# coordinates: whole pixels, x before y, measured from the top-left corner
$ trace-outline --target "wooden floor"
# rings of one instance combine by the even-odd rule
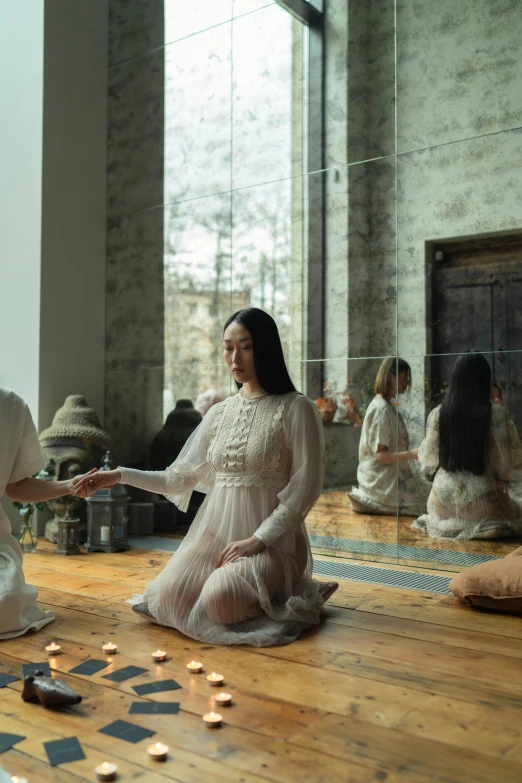
[[[58,674],[85,696],[82,705],[57,714],[20,700],[21,681],[0,690],[0,730],[27,736],[25,740],[0,756],[0,762],[11,774],[24,775],[31,782],[95,780],[94,767],[105,759],[118,762],[121,781],[204,783],[252,783],[297,781],[303,783],[443,782],[448,783],[520,783],[522,779],[522,626],[520,618],[476,612],[438,594],[394,589],[346,581],[334,597],[321,626],[287,647],[260,649],[214,647],[193,642],[177,633],[142,621],[123,600],[133,592],[139,592],[169,559],[168,553],[139,549],[115,555],[95,554],[66,558],[53,555],[54,546],[42,542],[36,554],[26,556],[26,579],[39,587],[41,604],[55,611],[56,621],[39,633],[0,643],[0,671],[20,674],[22,661],[44,661],[44,645],[57,638],[65,653],[52,660]],[[132,722],[158,731],[154,739],[166,742],[172,750],[165,764],[150,762],[145,751],[150,739],[134,745],[102,735],[98,730],[116,718],[126,719],[130,703],[137,699],[130,685],[168,677],[179,680],[183,690],[146,697],[154,700],[181,701],[181,713],[171,716],[127,716]],[[185,665],[190,659],[202,660],[206,669],[222,672],[235,705],[224,711],[225,724],[221,730],[205,729],[201,717],[211,705],[211,690],[204,677],[187,675]],[[42,742],[74,735],[81,740],[87,759],[53,768],[48,766]],[[118,643],[119,650],[111,667],[90,678],[66,674],[75,664],[90,657],[100,658],[101,644],[108,639]],[[118,685],[102,679],[102,674],[129,664],[144,665],[150,673]],[[159,647],[168,651],[168,662],[152,666],[150,652]]]

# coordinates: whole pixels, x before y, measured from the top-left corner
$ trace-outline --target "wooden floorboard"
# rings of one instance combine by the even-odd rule
[[[0,690],[0,731],[21,734],[27,738],[0,757],[3,768],[34,781],[95,781],[94,767],[106,758],[118,762],[121,780],[238,783],[287,783],[373,783],[377,781],[423,783],[520,783],[522,776],[522,625],[520,617],[473,611],[445,595],[344,581],[325,613],[323,622],[289,646],[257,649],[202,645],[172,630],[152,625],[133,613],[125,600],[154,577],[171,557],[170,553],[142,549],[114,555],[92,554],[66,558],[55,556],[53,546],[43,542],[36,553],[26,557],[26,579],[38,587],[40,604],[55,611],[56,621],[40,632],[0,643],[0,670],[20,675],[22,662],[45,660],[44,644],[56,638],[65,652],[52,659],[52,669],[84,696],[83,704],[58,713],[21,701],[21,680]],[[194,657],[226,676],[226,688],[234,695],[234,706],[222,710],[225,722],[221,730],[206,730],[201,717],[212,705],[212,691],[204,676],[189,676],[184,664]],[[103,735],[98,730],[118,717],[157,731],[155,739],[167,742],[171,749],[167,763],[150,762],[145,750],[149,740],[132,745]],[[77,735],[88,758],[51,769],[42,742]],[[102,658],[101,643],[116,640],[119,651],[108,667],[92,677],[70,674],[69,669],[89,658]],[[132,701],[180,701],[179,715],[127,715]],[[131,685],[173,677],[182,689],[138,698]],[[117,685],[103,676],[131,663],[148,669],[147,673]],[[157,666],[151,662],[151,651],[159,647],[168,651],[168,661]]]

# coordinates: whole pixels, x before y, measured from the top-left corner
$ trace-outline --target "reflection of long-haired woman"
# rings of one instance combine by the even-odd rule
[[[290,643],[303,629],[318,622],[323,603],[337,584],[318,584],[311,578],[312,560],[304,519],[320,494],[323,476],[324,436],[318,413],[311,401],[297,393],[287,371],[277,327],[271,316],[255,308],[235,312],[225,325],[223,337],[224,358],[240,392],[211,407],[170,468],[159,472],[145,472],[123,468],[88,478],[84,486],[89,494],[99,486],[122,482],[167,496],[184,511],[196,486],[208,495],[182,544],[159,576],[147,585],[142,602],[135,609],[200,641],[221,644],[247,643],[257,646]]]
[[[433,538],[451,538],[462,539],[503,537],[522,531],[522,506],[509,496],[507,486],[514,469],[522,469],[522,444],[505,408],[498,404],[491,404],[491,372],[489,364],[482,354],[469,353],[459,357],[455,364],[450,385],[442,405],[434,409],[428,418],[426,436],[418,451],[419,459],[427,474],[436,474],[428,503],[428,513],[418,519],[412,526],[426,530]]]
[[[405,360],[400,358],[388,358],[383,361],[379,369],[374,386],[375,396],[365,412],[359,449],[358,488],[353,488],[349,495],[353,509],[361,513],[377,513],[393,515],[400,513],[415,515],[424,512],[431,485],[411,469],[410,461],[417,459],[417,450],[410,450],[407,428],[399,411],[391,402],[394,397],[407,391],[411,386],[411,368]]]

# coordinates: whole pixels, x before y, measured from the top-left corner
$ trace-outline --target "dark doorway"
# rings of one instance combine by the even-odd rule
[[[501,386],[505,404],[518,429],[522,434],[522,236],[506,236],[435,244],[432,249],[430,288],[431,354],[458,354],[472,349],[486,354],[491,366],[493,377]],[[449,381],[456,356],[441,356],[431,357],[429,371],[432,388],[432,399],[435,403],[441,392]]]

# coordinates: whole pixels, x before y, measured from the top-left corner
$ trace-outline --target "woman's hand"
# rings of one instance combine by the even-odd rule
[[[218,569],[219,568],[242,557],[250,557],[260,552],[265,548],[265,544],[255,536],[253,536],[245,540],[230,543],[222,552],[219,557],[217,564]]]
[[[63,494],[70,495],[75,495],[78,486],[81,482],[86,481],[92,477],[93,475],[97,473],[97,468],[93,468],[87,473],[78,475],[73,478],[66,481],[56,483],[63,484],[64,490]]]
[[[98,489],[105,488],[111,488],[121,480],[121,471],[117,468],[116,470],[91,472],[82,476],[78,476],[71,482],[73,485],[73,494],[77,497],[83,498],[92,496]]]

